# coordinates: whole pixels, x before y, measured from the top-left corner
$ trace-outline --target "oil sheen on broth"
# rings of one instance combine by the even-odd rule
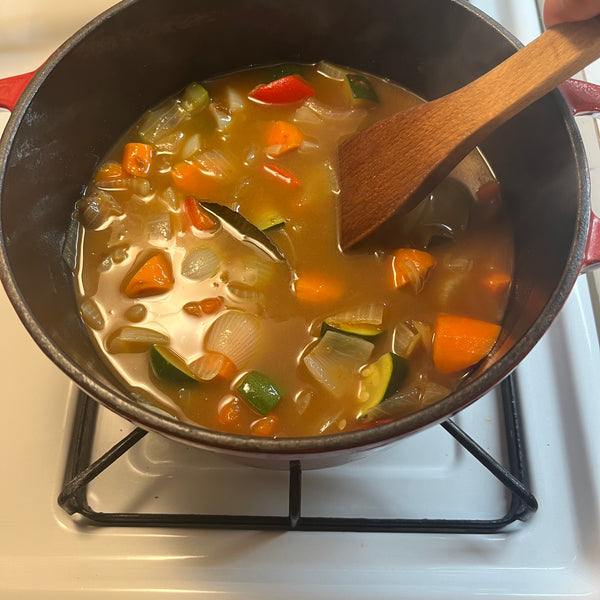
[[[216,430],[272,437],[330,434],[350,430],[414,411],[445,397],[491,349],[498,335],[511,280],[513,254],[511,233],[500,202],[498,185],[483,159],[476,152],[469,158],[480,174],[475,190],[449,179],[379,239],[353,253],[341,253],[337,243],[335,152],[340,140],[378,120],[420,102],[413,94],[385,80],[321,62],[316,65],[280,65],[249,70],[190,86],[143,116],[106,155],[74,212],[74,224],[81,229],[75,285],[84,322],[105,360],[127,385],[133,396],[185,421]],[[229,207],[266,234],[287,260],[276,261],[252,241],[252,229],[205,209],[198,200]]]

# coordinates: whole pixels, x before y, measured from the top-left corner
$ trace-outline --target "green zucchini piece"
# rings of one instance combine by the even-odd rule
[[[182,106],[187,112],[192,113],[196,112],[205,107],[208,103],[210,99],[209,92],[200,84],[192,81],[185,89],[182,95],[181,102]]]
[[[359,324],[341,323],[337,322],[334,324],[329,321],[329,319],[325,319],[321,326],[320,336],[323,336],[328,331],[334,331],[370,340],[372,340],[384,331],[375,325],[365,324]]]
[[[273,66],[269,69],[265,83],[269,83],[290,75],[297,75],[304,76],[304,70],[302,65],[289,63],[284,63]]]
[[[198,383],[194,376],[180,356],[166,346],[154,345],[150,351],[150,365],[155,375],[160,379],[167,382],[177,384],[183,384]]]
[[[269,212],[265,213],[256,219],[254,219],[254,223],[259,230],[264,231],[269,231],[285,226],[285,219],[280,213],[276,212]]]
[[[399,390],[405,380],[408,373],[409,365],[408,360],[393,353],[388,352],[375,361],[362,369],[359,392],[360,416],[362,416],[386,398]]]
[[[379,98],[373,86],[366,76],[359,74],[346,74],[346,82],[348,86],[352,100],[356,103],[375,103],[379,102]]]
[[[257,371],[250,371],[243,379],[237,390],[241,397],[260,413],[264,416],[273,409],[281,399],[282,393],[276,386],[276,384],[266,375]]]

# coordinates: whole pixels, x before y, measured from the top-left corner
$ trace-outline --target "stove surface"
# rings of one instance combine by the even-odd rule
[[[50,600],[101,598],[175,598],[184,596],[231,599],[344,599],[447,600],[485,598],[571,599],[580,596],[600,600],[600,441],[596,432],[600,414],[597,392],[600,388],[600,355],[592,299],[586,277],[580,277],[569,299],[546,335],[517,370],[532,488],[541,506],[529,520],[493,534],[346,533],[191,530],[183,528],[136,528],[96,527],[65,513],[57,504],[76,405],[76,390],[34,344],[18,320],[4,293],[0,292],[0,378],[4,400],[0,456],[3,491],[0,497],[0,599]],[[427,518],[496,518],[508,509],[506,490],[439,426],[389,446],[360,461],[337,468],[303,473],[303,514]],[[286,514],[287,474],[243,467],[213,455],[149,434],[91,485],[89,499],[94,508],[101,511],[212,511]],[[105,0],[67,1],[51,6],[41,0],[0,4],[0,78],[35,69],[71,33],[114,2]],[[498,390],[493,390],[454,420],[495,456],[504,457],[504,447],[498,433],[502,418],[498,408]],[[540,32],[535,0],[482,0],[473,3],[504,23],[524,43]],[[132,429],[129,423],[101,408],[93,455],[98,456]],[[590,120],[582,123],[594,182],[600,168],[597,126]],[[0,128],[8,120],[4,113],[0,115]],[[593,66],[588,77],[597,77]]]

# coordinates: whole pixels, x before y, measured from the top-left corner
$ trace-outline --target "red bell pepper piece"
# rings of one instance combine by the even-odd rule
[[[257,87],[249,94],[249,98],[267,104],[287,104],[302,101],[314,95],[314,90],[296,75],[289,75],[266,84]]]
[[[288,171],[278,166],[271,164],[262,164],[261,169],[268,175],[288,185],[295,187],[299,187],[302,183],[295,176]]]
[[[192,226],[201,231],[211,231],[216,229],[217,225],[210,215],[200,206],[194,197],[189,197],[184,200],[184,209]]]

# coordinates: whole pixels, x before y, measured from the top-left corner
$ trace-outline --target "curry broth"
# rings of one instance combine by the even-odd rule
[[[390,82],[368,76],[380,101],[357,107],[351,104],[343,82],[321,75],[315,66],[302,66],[302,76],[314,91],[314,98],[329,111],[324,122],[294,120],[303,102],[275,105],[250,101],[247,94],[270,78],[270,68],[253,69],[206,82],[211,104],[176,126],[175,144],[156,144],[149,174],[136,180],[138,188],[107,190],[119,208],[99,227],[83,227],[76,286],[80,304],[92,302],[101,317],[88,328],[102,355],[137,396],[182,420],[223,431],[270,436],[303,436],[333,433],[356,428],[378,416],[358,414],[359,373],[349,384],[352,393],[337,397],[317,382],[301,359],[318,343],[320,328],[325,318],[363,305],[384,304],[382,332],[375,340],[370,362],[394,348],[396,324],[410,322],[425,324],[431,333],[438,313],[454,313],[493,323],[501,323],[509,287],[498,290],[481,284],[492,273],[512,273],[512,238],[499,200],[470,198],[469,224],[465,231],[454,232],[451,240],[435,238],[426,250],[436,259],[422,286],[394,286],[391,251],[383,249],[344,254],[337,246],[335,151],[341,139],[374,122],[419,102],[417,97]],[[231,379],[177,385],[157,376],[150,365],[148,349],[125,352],[111,350],[111,340],[123,326],[143,327],[169,336],[168,346],[189,365],[206,353],[203,340],[212,323],[227,310],[247,311],[261,320],[252,355]],[[215,232],[202,232],[190,227],[181,203],[191,195],[233,208],[253,223],[274,211],[285,219],[285,224],[266,233],[285,255],[287,264],[270,261],[267,280],[256,286],[244,283],[244,265],[268,260],[260,249],[239,239],[222,227]],[[455,387],[467,371],[445,374],[436,371],[431,354],[432,338],[423,337],[408,358],[409,372],[398,393],[404,400],[393,407],[396,416],[437,401]],[[174,283],[168,292],[132,298],[124,294],[124,284],[148,256],[159,251],[170,257]],[[267,374],[282,393],[281,400],[265,415],[258,413],[237,391],[241,378],[251,370]],[[204,190],[183,189],[174,183],[173,166],[216,153],[220,171]],[[302,145],[273,158],[265,148],[265,127],[277,120],[295,123],[303,135]],[[331,277],[344,293],[330,301],[302,301],[296,293],[296,279],[307,272]],[[186,256],[197,247],[210,247],[220,258],[218,271],[200,282],[181,275]],[[139,141],[144,119],[125,134],[103,163],[121,163],[125,143]],[[183,310],[185,304],[218,297],[222,304],[215,313],[195,315]],[[283,168],[297,178],[299,185],[290,185],[262,170],[265,163]],[[149,223],[157,220],[170,231],[149,241]],[[87,190],[91,195],[104,177],[100,170]],[[398,238],[398,247],[414,245],[407,236]]]

